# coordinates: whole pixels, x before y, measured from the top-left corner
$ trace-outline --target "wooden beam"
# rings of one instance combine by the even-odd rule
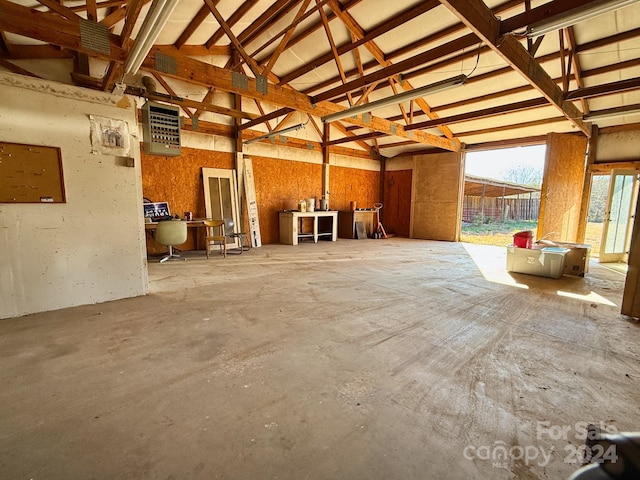
[[[640,89],[640,77],[624,80],[589,87],[579,88],[569,93],[565,98],[568,100],[584,99],[621,93]]]
[[[403,72],[444,56],[471,46],[476,44],[478,40],[476,35],[472,33],[446,43],[410,58],[354,80],[343,85],[326,91],[314,96],[313,101],[317,103],[325,100],[332,99],[340,95],[357,89],[379,80],[384,80],[389,77]]]
[[[222,68],[184,56],[178,55],[176,59],[177,71],[176,75],[165,75],[188,81],[209,87],[213,86],[222,91],[238,93],[246,97],[269,102],[280,106],[284,106],[317,116],[323,116],[343,110],[344,108],[329,102],[313,103],[310,97],[294,90],[276,85],[269,85],[269,91],[266,95],[258,91],[255,79],[248,78],[248,87],[245,89],[233,84],[231,72]],[[363,122],[361,117],[344,119],[345,122],[361,126],[412,140],[417,143],[423,143],[447,150],[456,151],[460,150],[460,141],[441,137],[421,131],[409,132],[404,130],[404,126],[378,117],[372,117],[370,123]],[[144,63],[144,68],[154,72],[154,57],[156,49],[154,47]]]
[[[29,71],[10,62],[0,57],[0,66],[5,68],[14,73],[18,74],[32,77],[37,78],[41,78],[41,77]]]
[[[434,127],[441,124],[448,124],[481,119],[504,114],[527,110],[548,105],[548,101],[544,98],[537,98],[535,99],[512,103],[464,113],[417,123],[405,127],[405,130],[422,129],[426,129]]]
[[[80,30],[79,21],[71,20],[37,11],[6,0],[0,0],[0,30],[13,33],[88,54],[90,56],[107,60],[115,60],[124,62],[127,52],[117,44],[118,37],[111,35],[111,54],[107,55],[84,48],[80,40]]]
[[[372,139],[388,135],[381,132],[370,132],[370,133],[359,135],[354,135],[345,137],[338,139],[332,140],[328,142],[324,141],[323,145],[329,146],[358,141]]]
[[[174,43],[175,48],[179,50],[182,48],[193,34],[210,14],[211,13],[207,5],[203,5],[180,35]],[[206,49],[206,45],[204,48]]]
[[[212,55],[223,56],[230,56],[232,49],[230,45],[224,45],[214,46],[208,49],[204,46],[200,45],[184,45],[178,50],[175,45],[156,45],[155,47],[161,52],[167,55],[175,55],[179,53],[187,56],[196,57],[207,57]]]
[[[591,131],[590,126],[581,120],[582,114],[571,102],[565,102],[562,91],[542,67],[529,54],[517,38],[512,35],[499,36],[500,22],[481,0],[439,0],[446,6],[496,53],[516,71],[520,74],[571,122],[588,137]]]
[[[70,20],[74,20],[78,21],[81,17],[74,12],[68,8],[59,3],[54,0],[38,0],[39,3],[45,6],[54,12],[59,14],[61,16]]]
[[[227,21],[227,25],[231,27],[241,20],[248,11],[256,4],[258,0],[244,0],[241,4],[239,8],[231,15]],[[224,34],[224,30],[220,27],[207,41],[205,45],[208,49],[214,46],[216,42],[222,38]]]
[[[595,163],[591,164],[588,168],[589,172],[594,173],[610,173],[614,169],[640,170],[640,157],[638,160],[624,161],[615,162],[599,163]]]
[[[217,9],[216,6],[219,0],[204,0],[206,4],[235,48],[249,67],[255,76],[257,76],[261,73],[257,64],[246,52],[240,42],[236,37],[227,23]]]
[[[301,19],[308,7],[311,0],[303,0],[301,5],[289,28],[272,54],[267,65],[263,70],[262,75],[264,76],[268,76],[279,57],[286,48],[289,41]]]
[[[283,115],[287,115],[293,111],[293,109],[287,107],[283,107],[268,114],[260,116],[254,119],[239,126],[239,130],[243,130],[269,121]]]
[[[125,19],[124,25],[121,33],[120,34],[120,44],[123,48],[127,47],[132,33],[141,11],[143,7],[149,0],[132,0],[127,3]]]
[[[540,136],[535,136],[520,138],[505,140],[471,144],[465,144],[464,151],[482,151],[495,150],[505,148],[528,146],[542,145],[546,144],[547,135],[538,135]]]

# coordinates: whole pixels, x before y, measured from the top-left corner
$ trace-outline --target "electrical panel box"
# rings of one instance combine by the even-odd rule
[[[180,133],[180,119],[178,107],[147,101],[142,108],[143,146],[145,153],[154,155],[171,156],[177,156],[181,154]]]

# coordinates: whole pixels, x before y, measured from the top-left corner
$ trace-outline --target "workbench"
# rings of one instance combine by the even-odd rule
[[[313,239],[314,243],[317,243],[318,239],[324,239],[332,241],[337,241],[337,223],[338,211],[317,211],[311,212],[289,211],[280,211],[279,216],[280,243],[292,245],[298,245],[299,241],[305,239]],[[311,219],[311,222],[304,222],[305,219]],[[308,223],[312,225],[304,225]]]

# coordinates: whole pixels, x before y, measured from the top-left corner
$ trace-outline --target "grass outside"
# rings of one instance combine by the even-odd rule
[[[461,240],[463,242],[486,245],[506,246],[513,243],[513,234],[520,231],[527,230],[533,231],[535,241],[536,239],[537,221],[512,221],[508,221],[483,224],[462,225]],[[602,223],[598,223],[588,222],[585,234],[585,239],[584,243],[591,245],[591,256],[598,256],[600,247],[600,237],[602,229]]]

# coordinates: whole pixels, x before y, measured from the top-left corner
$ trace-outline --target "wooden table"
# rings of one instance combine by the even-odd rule
[[[333,241],[337,241],[337,211],[318,211],[310,212],[288,211],[281,211],[279,215],[280,241],[282,243],[292,245],[298,245],[300,239],[312,238],[315,244],[320,237]],[[301,223],[304,218],[309,218],[313,219],[313,226],[311,231],[303,231]]]

